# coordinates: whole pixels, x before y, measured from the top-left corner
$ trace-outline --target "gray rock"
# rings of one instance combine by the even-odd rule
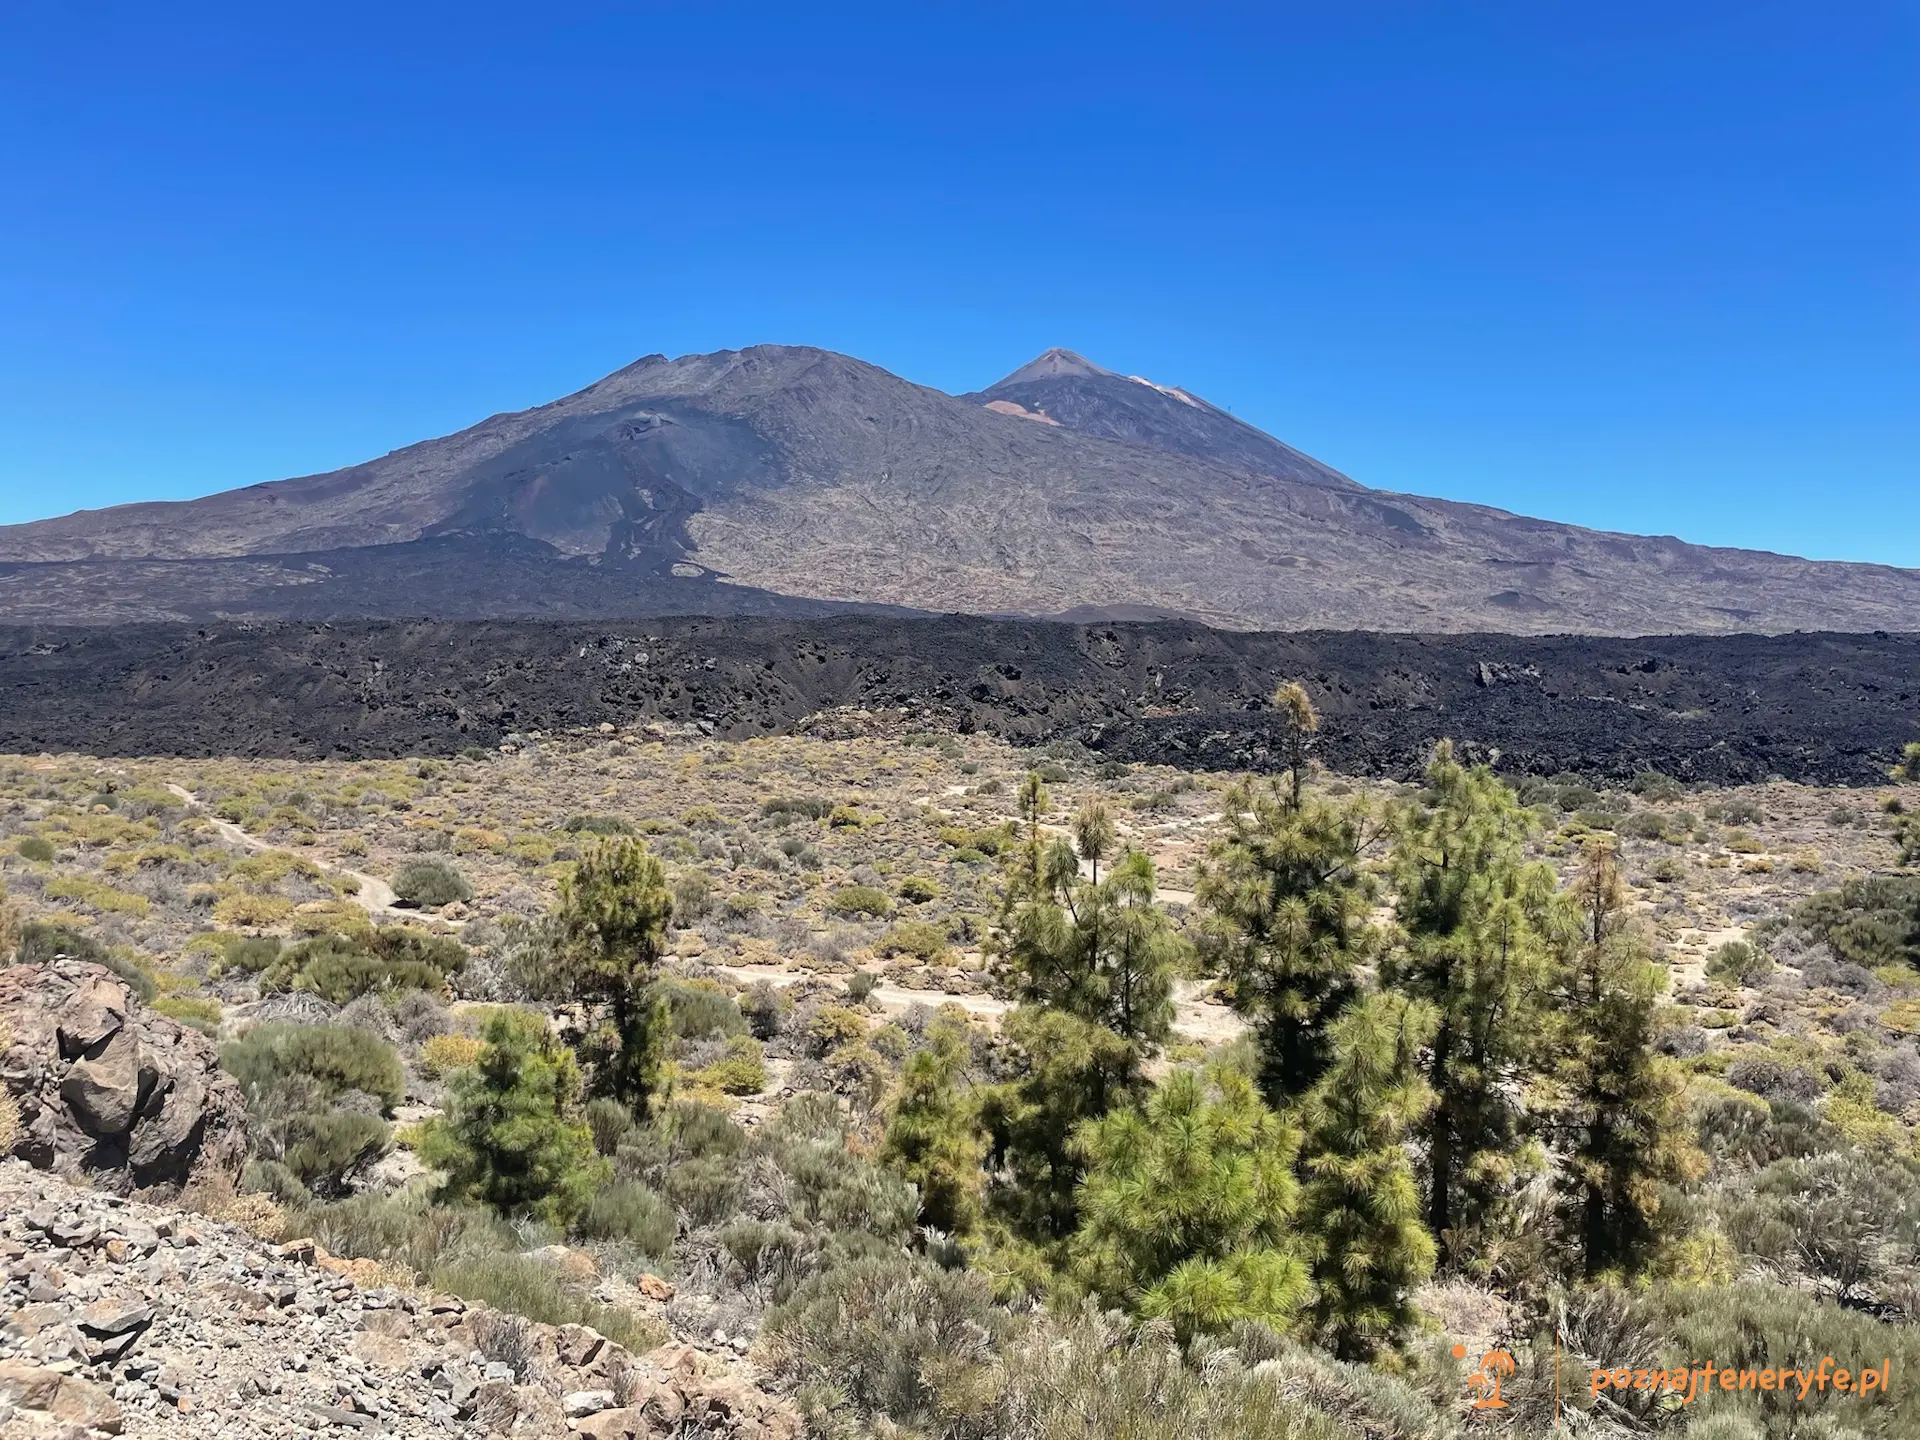
[[[97,1189],[115,1193],[159,1185],[183,1185],[199,1174],[236,1179],[246,1156],[245,1110],[236,1081],[219,1070],[216,1046],[196,1031],[137,1005],[125,985],[103,967],[71,959],[0,969],[0,1015],[13,1031],[3,1080],[18,1109],[20,1122],[11,1152],[38,1168],[85,1171]]]

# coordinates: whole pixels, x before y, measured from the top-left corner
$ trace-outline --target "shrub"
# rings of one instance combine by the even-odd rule
[[[830,913],[853,917],[884,918],[892,913],[892,901],[884,892],[873,886],[855,884],[840,887],[828,898],[827,907]]]
[[[455,866],[443,859],[427,858],[407,862],[394,875],[392,887],[399,902],[424,908],[435,908],[471,899],[471,887]]]
[[[833,801],[817,796],[790,796],[770,798],[762,802],[761,813],[766,816],[795,815],[814,820],[824,819],[835,810]]]
[[[21,839],[15,846],[16,853],[26,860],[39,863],[50,863],[55,857],[55,848],[49,840],[41,836],[28,836]]]
[[[292,901],[279,896],[241,892],[227,895],[216,901],[212,917],[218,925],[229,927],[263,928],[281,923],[292,915],[294,908]]]
[[[713,907],[711,886],[705,874],[699,871],[685,871],[675,878],[672,888],[672,913],[674,922],[683,926],[689,925],[710,913]]]
[[[850,805],[838,804],[832,808],[827,818],[827,822],[830,828],[861,828],[866,823],[866,819],[859,810]]]
[[[573,834],[583,833],[602,836],[613,835],[628,835],[634,832],[630,823],[619,817],[581,812],[568,817],[561,827],[566,833]]]
[[[689,981],[662,979],[654,984],[649,991],[649,1000],[665,1000],[673,1034],[684,1039],[747,1034],[747,1021],[729,994],[715,982],[705,980]]]
[[[724,1056],[698,1072],[700,1079],[727,1094],[744,1096],[760,1094],[767,1086],[767,1072],[759,1042],[746,1035],[734,1035],[728,1039]]]
[[[590,1100],[585,1107],[584,1115],[596,1152],[604,1156],[611,1156],[617,1153],[620,1144],[634,1128],[635,1123],[632,1115],[625,1105],[612,1097],[602,1096]]]
[[[806,1019],[804,1030],[810,1051],[816,1058],[825,1056],[845,1045],[863,1038],[867,1032],[867,1022],[864,1016],[843,1006],[823,1005]]]
[[[429,1122],[419,1151],[423,1162],[446,1173],[443,1196],[484,1202],[504,1215],[531,1213],[559,1225],[579,1214],[606,1176],[606,1163],[595,1155],[592,1136],[580,1112],[582,1082],[572,1054],[552,1038],[542,1017],[506,1008],[491,1015],[484,1032],[485,1047],[477,1066],[453,1075],[448,1115]]]
[[[846,985],[847,996],[855,1004],[865,1004],[879,987],[879,977],[871,972],[862,970],[856,972],[848,978]]]
[[[310,1081],[322,1103],[330,1103],[348,1092],[357,1091],[376,1096],[388,1113],[404,1095],[404,1080],[399,1058],[391,1046],[366,1031],[331,1025],[307,1026],[276,1022],[258,1026],[220,1048],[221,1065],[253,1096],[264,1098],[283,1093],[294,1078]],[[249,1108],[259,1108],[251,1099]]]
[[[1677,799],[1685,793],[1683,785],[1677,780],[1661,772],[1648,770],[1635,775],[1629,785],[1631,792],[1647,800],[1656,801]]]
[[[1920,968],[1920,876],[1881,875],[1848,880],[1839,889],[1818,892],[1793,910],[1793,923],[1821,939],[1842,959],[1868,967],[1897,963]]]
[[[477,1064],[484,1049],[484,1044],[478,1037],[454,1033],[431,1036],[422,1045],[419,1058],[419,1069],[429,1078],[441,1078],[455,1071]]]
[[[859,1260],[812,1279],[767,1319],[761,1335],[767,1364],[774,1373],[797,1387],[801,1407],[815,1433],[831,1433],[832,1417],[883,1416],[911,1433],[942,1436],[991,1434],[995,1341],[1008,1330],[1010,1316],[994,1305],[984,1280],[969,1271],[947,1271],[919,1257],[889,1256]]]
[[[346,1110],[298,1113],[287,1120],[282,1165],[314,1195],[324,1197],[340,1195],[349,1177],[386,1152],[391,1139],[388,1126],[378,1118]]]
[[[877,948],[883,956],[909,955],[931,965],[942,961],[949,955],[945,936],[936,926],[924,921],[910,920],[894,924],[881,939]]]
[[[1759,983],[1772,973],[1774,966],[1772,959],[1766,952],[1747,942],[1735,940],[1721,945],[1708,957],[1704,970],[1707,977],[1730,985],[1751,986]]]
[[[576,1221],[574,1233],[583,1240],[625,1241],[652,1258],[670,1255],[677,1228],[672,1207],[652,1190],[632,1181],[617,1181],[599,1190]]]
[[[939,897],[942,892],[940,886],[932,880],[918,875],[910,875],[899,882],[896,888],[897,895],[908,903],[919,904],[928,902]]]
[[[222,956],[218,966],[219,971],[237,970],[248,974],[259,974],[268,969],[281,953],[282,943],[278,937],[228,935],[220,937],[223,944]]]
[[[668,1170],[665,1179],[665,1194],[674,1206],[686,1212],[692,1224],[699,1226],[717,1224],[736,1212],[744,1178],[731,1160],[717,1156],[698,1156]]]
[[[738,1004],[753,1036],[764,1042],[776,1038],[782,1029],[790,1004],[781,990],[769,981],[763,979],[755,981]]]

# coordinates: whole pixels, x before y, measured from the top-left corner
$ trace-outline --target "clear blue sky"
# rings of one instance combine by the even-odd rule
[[[1365,482],[1626,530],[1920,566],[1920,13],[1910,1],[1570,3],[1156,5],[360,4],[214,5],[11,0],[0,27],[0,523],[137,498],[180,497],[338,466],[573,390],[633,358],[777,341],[826,345],[950,391],[982,386],[1051,344],[1203,394]]]

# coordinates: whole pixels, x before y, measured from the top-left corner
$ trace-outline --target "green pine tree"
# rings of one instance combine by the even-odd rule
[[[557,912],[558,988],[574,1001],[594,1007],[596,1023],[582,1046],[594,1062],[595,1090],[618,1099],[643,1118],[661,1086],[668,1032],[665,1001],[648,995],[658,975],[673,904],[663,868],[636,838],[613,836],[590,847],[562,883]]]
[[[1043,853],[1036,879],[1013,886],[998,948],[1007,984],[1022,1002],[1049,1007],[1107,1027],[1146,1053],[1164,1042],[1171,1029],[1173,976],[1186,961],[1190,947],[1155,900],[1156,877],[1149,857],[1128,851],[1102,881],[1082,879],[1076,854],[1064,841],[1057,841]]]
[[[1418,1191],[1406,1145],[1409,1131],[1431,1105],[1433,1096],[1420,1072],[1420,1051],[1432,1037],[1438,1020],[1430,1006],[1389,993],[1375,991],[1351,1006],[1333,1028],[1334,1059],[1302,1109],[1306,1181],[1300,1207],[1300,1229],[1314,1247],[1315,1323],[1342,1360],[1365,1360],[1382,1346],[1396,1344],[1416,1318],[1410,1294],[1433,1270],[1437,1247],[1421,1221]]]
[[[1661,1185],[1695,1179],[1704,1167],[1686,1115],[1683,1081],[1671,1063],[1656,1053],[1658,975],[1642,937],[1627,925],[1627,893],[1609,840],[1590,841],[1570,893],[1582,916],[1582,931],[1563,965],[1557,1004],[1565,1017],[1549,1122],[1564,1156],[1559,1184],[1563,1229],[1580,1254],[1583,1274],[1633,1273],[1641,1266],[1656,1239]]]
[[[1238,787],[1225,800],[1227,834],[1212,847],[1195,897],[1205,912],[1207,956],[1231,981],[1234,1005],[1253,1023],[1261,1050],[1260,1087],[1271,1105],[1297,1101],[1318,1079],[1328,1063],[1330,1026],[1357,994],[1356,968],[1377,955],[1383,937],[1370,919],[1375,887],[1362,864],[1386,833],[1384,822],[1359,799],[1337,805],[1312,797],[1294,805],[1287,790],[1271,785]]]
[[[1545,932],[1564,922],[1555,912],[1555,878],[1550,866],[1525,864],[1522,849],[1533,817],[1485,766],[1467,767],[1456,759],[1450,742],[1441,742],[1427,767],[1425,790],[1398,822],[1392,867],[1397,920],[1406,942],[1382,964],[1382,982],[1433,1006],[1438,1018],[1427,1059],[1427,1078],[1435,1099],[1418,1132],[1427,1158],[1426,1225],[1447,1256],[1459,1232],[1485,1238],[1526,1169],[1521,1106],[1526,1087],[1544,1061],[1550,968]]]
[[[918,1187],[920,1223],[958,1239],[967,1239],[977,1232],[981,1218],[986,1141],[973,1100],[962,1088],[969,1048],[962,1028],[938,1021],[929,1028],[927,1044],[907,1058],[879,1153],[881,1162]]]
[[[1174,1072],[1139,1108],[1122,1109],[1083,1127],[1076,1142],[1087,1172],[1080,1191],[1081,1227],[1068,1246],[1073,1274],[1106,1303],[1170,1321],[1181,1336],[1217,1330],[1245,1318],[1285,1328],[1312,1294],[1312,1284],[1290,1228],[1299,1190],[1293,1171],[1299,1132],[1263,1104],[1250,1081],[1234,1070],[1207,1076],[1190,1070]]]
[[[1017,1078],[987,1089],[981,1098],[981,1120],[990,1138],[989,1166],[1000,1178],[987,1195],[990,1213],[1023,1240],[1052,1247],[1072,1234],[1078,1220],[1077,1191],[1083,1172],[1073,1141],[1079,1127],[1136,1098],[1141,1088],[1138,1054],[1132,1046],[1108,1029],[1067,1013],[1038,1006],[1019,1006],[1005,1018],[1000,1038]]]
[[[440,1194],[448,1200],[483,1203],[508,1216],[530,1214],[563,1228],[586,1207],[608,1175],[607,1162],[597,1156],[582,1110],[582,1080],[572,1052],[553,1038],[543,1017],[519,1009],[496,1010],[483,1031],[484,1048],[476,1065],[456,1071],[449,1081],[447,1114],[429,1122],[418,1152],[423,1162],[446,1176]]]

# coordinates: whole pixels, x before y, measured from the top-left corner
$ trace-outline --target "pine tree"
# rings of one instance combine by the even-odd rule
[[[1548,950],[1541,931],[1553,925],[1555,879],[1549,866],[1524,864],[1522,850],[1532,816],[1485,766],[1468,768],[1456,759],[1450,742],[1441,742],[1427,767],[1425,791],[1398,822],[1392,867],[1397,919],[1406,941],[1382,966],[1381,982],[1432,1005],[1438,1017],[1427,1060],[1427,1079],[1436,1100],[1419,1129],[1427,1164],[1426,1224],[1446,1255],[1452,1251],[1457,1233],[1483,1234],[1514,1187],[1521,1157],[1521,1102],[1527,1084],[1543,1060],[1544,1015],[1550,979]]]
[[[1154,900],[1156,878],[1149,858],[1129,851],[1101,882],[1082,879],[1074,851],[1058,840],[1042,854],[1035,881],[1016,881],[1009,891],[1007,913],[998,947],[1007,984],[1023,1002],[1056,1009],[1110,1029],[1145,1054],[1165,1041],[1171,1027],[1173,974],[1185,961],[1190,947]]]
[[[918,1187],[920,1223],[960,1240],[973,1236],[980,1225],[986,1143],[974,1102],[961,1088],[968,1051],[965,1033],[956,1026],[937,1021],[928,1031],[928,1044],[907,1058],[879,1154],[881,1162]]]
[[[572,1053],[553,1038],[543,1017],[520,1010],[500,1009],[488,1021],[483,1032],[484,1047],[476,1065],[456,1071],[449,1082],[450,1101],[445,1116],[429,1121],[419,1150],[423,1162],[446,1176],[440,1194],[449,1200],[484,1203],[507,1216],[530,1214],[562,1227],[583,1210],[607,1176],[608,1164],[597,1156],[581,1110],[582,1081]]]
[[[1005,1051],[1020,1077],[987,1089],[981,1099],[981,1121],[990,1137],[989,1166],[1003,1178],[988,1196],[989,1211],[1024,1240],[1047,1247],[1071,1236],[1078,1219],[1076,1191],[1083,1173],[1072,1139],[1081,1126],[1136,1098],[1141,1088],[1136,1048],[1104,1027],[1064,1012],[1031,1005],[1018,1007],[1005,1018],[1001,1033]]]
[[[1438,1019],[1430,1006],[1388,993],[1374,992],[1354,1004],[1333,1027],[1334,1059],[1303,1107],[1306,1182],[1300,1206],[1300,1228],[1314,1249],[1315,1322],[1342,1360],[1368,1360],[1380,1346],[1397,1343],[1417,1316],[1409,1295],[1432,1271],[1436,1254],[1435,1242],[1421,1223],[1418,1191],[1405,1143],[1409,1130],[1434,1100],[1419,1070],[1419,1051],[1432,1037]]]
[[[557,913],[558,987],[572,999],[596,1008],[598,1023],[582,1047],[594,1058],[595,1089],[621,1101],[643,1117],[661,1082],[668,1028],[665,1001],[647,998],[658,973],[673,902],[661,864],[635,838],[614,836],[589,848],[562,884]]]
[[[1596,839],[1589,844],[1570,893],[1582,916],[1582,933],[1563,967],[1558,1002],[1566,1019],[1551,1122],[1564,1156],[1560,1185],[1564,1229],[1579,1249],[1583,1272],[1588,1277],[1637,1269],[1655,1240],[1660,1185],[1696,1178],[1703,1165],[1685,1114],[1684,1086],[1673,1066],[1654,1051],[1658,978],[1644,942],[1626,923],[1627,896],[1610,841]]]
[[[1385,833],[1384,825],[1361,800],[1335,805],[1310,797],[1296,806],[1277,785],[1233,790],[1226,800],[1227,835],[1213,846],[1195,898],[1204,909],[1208,957],[1231,981],[1234,1005],[1254,1023],[1261,1050],[1260,1086],[1269,1103],[1279,1105],[1302,1097],[1326,1068],[1329,1027],[1357,994],[1356,968],[1376,955],[1383,937],[1369,919],[1375,887],[1361,864]]]
[[[1304,686],[1295,680],[1278,685],[1272,697],[1272,705],[1281,714],[1285,730],[1285,746],[1290,776],[1290,793],[1293,809],[1298,810],[1303,802],[1303,788],[1309,753],[1317,738],[1321,720]]]
[[[1107,806],[1097,799],[1088,803],[1076,816],[1073,823],[1075,847],[1080,858],[1091,866],[1091,877],[1097,884],[1099,877],[1098,865],[1112,850],[1118,839],[1117,826]]]
[[[1312,1293],[1312,1284],[1290,1228],[1299,1190],[1292,1170],[1299,1139],[1297,1130],[1262,1104],[1251,1082],[1235,1071],[1222,1071],[1208,1078],[1188,1069],[1172,1074],[1141,1107],[1116,1111],[1083,1127],[1075,1142],[1087,1171],[1079,1194],[1082,1222],[1069,1247],[1074,1274],[1107,1304],[1124,1306],[1147,1318],[1166,1318],[1183,1338],[1245,1319],[1285,1328]]]

